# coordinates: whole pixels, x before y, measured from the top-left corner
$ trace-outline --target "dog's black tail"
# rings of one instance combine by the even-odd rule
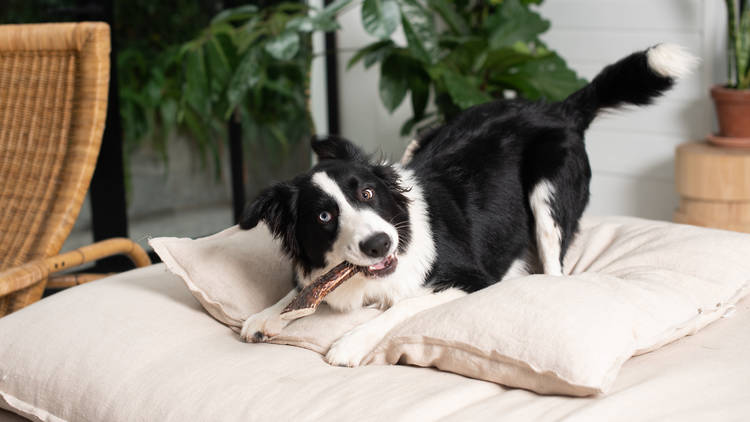
[[[606,67],[587,85],[569,96],[563,103],[566,109],[576,120],[576,127],[582,131],[585,131],[601,109],[614,108],[624,105],[646,105],[672,87],[675,80],[688,74],[697,62],[696,58],[677,45],[671,44],[660,44],[643,51],[634,53]]]

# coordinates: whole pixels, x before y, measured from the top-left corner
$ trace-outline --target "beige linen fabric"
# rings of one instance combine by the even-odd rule
[[[234,226],[214,235],[196,240],[185,238],[166,237],[150,239],[149,243],[171,271],[181,277],[185,282],[188,288],[207,311],[219,321],[230,326],[240,326],[247,317],[278,301],[293,288],[291,267],[289,261],[282,253],[279,245],[265,225],[261,223],[255,229],[246,231]]]
[[[71,289],[53,296],[0,320],[0,407],[36,420],[95,421],[268,421],[272,420],[317,421],[385,420],[400,421],[548,421],[559,420],[629,422],[637,420],[722,421],[745,420],[750,412],[750,360],[746,359],[750,344],[750,298],[741,302],[732,316],[652,353],[627,360],[609,394],[586,398],[546,396],[435,370],[398,365],[343,368],[328,366],[319,354],[301,348],[264,344],[247,344],[206,314],[178,277],[168,273],[163,265],[156,265]]]
[[[398,327],[365,359],[366,363],[407,363],[422,366],[431,366],[468,376],[533,390],[542,393],[561,393],[581,396],[606,392],[612,384],[623,362],[632,356],[656,349],[683,336],[692,334],[723,315],[747,292],[750,279],[750,235],[628,218],[607,218],[584,221],[581,233],[566,257],[565,269],[574,275],[565,277],[533,276],[506,281],[442,306],[421,313]]]
[[[181,277],[192,294],[214,318],[238,332],[244,320],[280,300],[294,287],[290,262],[282,252],[280,244],[272,235],[265,224],[261,223],[254,229],[246,231],[234,226],[214,235],[195,240],[187,238],[156,238],[148,241],[170,271]],[[314,315],[294,321],[277,337],[273,338],[273,343],[299,346],[324,354],[333,342],[350,329],[380,314],[377,309],[364,309],[344,315],[332,312],[324,303]]]
[[[566,277],[532,276],[506,281],[453,302],[425,311],[396,327],[363,362],[371,364],[408,364],[433,367],[467,376],[547,394],[591,395],[608,391],[623,363],[630,357],[654,349],[697,330],[720,317],[747,292],[750,273],[750,235],[630,218],[609,217],[584,220],[580,234],[566,255]],[[268,270],[265,263],[273,263],[278,268],[288,266],[278,244],[264,226],[245,232],[232,228],[206,239],[153,239],[152,245],[174,273],[181,275],[200,303],[210,303],[209,313],[237,330],[245,318],[276,302],[288,290],[290,274],[286,268],[278,274]],[[380,314],[371,308],[339,315],[324,307],[314,315],[295,321],[271,342],[301,346],[323,354],[344,332]]]

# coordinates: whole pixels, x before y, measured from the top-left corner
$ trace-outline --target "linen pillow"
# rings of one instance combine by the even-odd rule
[[[428,366],[509,386],[529,389],[540,393],[584,396],[608,391],[622,364],[631,356],[653,350],[697,330],[721,317],[747,292],[750,276],[750,235],[632,218],[611,217],[583,220],[581,232],[565,256],[565,278],[537,275],[505,281],[460,299],[423,312],[397,326],[363,361],[368,364],[403,363]],[[263,226],[246,232],[232,228],[206,239],[152,239],[151,244],[172,271],[181,276],[193,293],[214,317],[237,330],[244,318],[272,304],[290,288],[288,268],[281,271],[262,268],[265,261],[288,267],[278,244]],[[291,323],[273,342],[301,346],[324,354],[332,342],[349,329],[378,315],[379,311],[370,308],[339,315],[324,308],[314,314]],[[212,253],[218,244],[231,253]]]
[[[252,230],[241,230],[236,225],[211,236],[198,239],[166,237],[150,239],[149,243],[171,272],[181,277],[189,290],[210,315],[236,332],[240,331],[244,320],[280,300],[294,287],[290,262],[283,252],[279,241],[274,238],[265,224],[261,222]],[[299,346],[324,354],[335,340],[352,328],[380,314],[378,309],[363,309],[345,314],[334,313],[324,303],[313,315],[293,321],[280,335],[272,339],[272,343]]]

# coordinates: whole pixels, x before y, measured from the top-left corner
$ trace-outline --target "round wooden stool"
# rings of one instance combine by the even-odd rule
[[[705,142],[693,142],[680,145],[677,149],[675,166],[677,190],[681,198],[679,207],[674,216],[675,222],[750,233],[750,149],[739,149],[718,147]]]

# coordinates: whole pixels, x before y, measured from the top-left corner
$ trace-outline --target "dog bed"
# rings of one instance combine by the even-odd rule
[[[239,232],[233,229],[199,241],[162,239],[174,261],[161,251],[167,263],[136,270],[62,292],[0,320],[0,407],[34,420],[317,420],[348,420],[362,416],[416,420],[476,420],[504,415],[509,420],[544,420],[573,415],[594,420],[627,420],[668,417],[689,420],[742,418],[749,411],[750,365],[745,355],[750,348],[750,303],[744,297],[750,275],[750,235],[628,218],[585,219],[581,234],[565,259],[566,277],[533,276],[511,280],[419,314],[397,327],[371,352],[361,368],[343,368],[326,365],[321,355],[334,339],[351,327],[379,314],[374,308],[350,314],[334,314],[325,310],[292,323],[276,341],[300,346],[242,343],[236,333],[218,322],[237,327],[245,316],[272,302],[290,286],[284,259],[262,231]],[[250,236],[240,243],[243,249],[231,246],[238,236]],[[590,396],[583,399],[530,392]],[[382,363],[397,363],[440,368],[436,369]]]
[[[724,315],[747,292],[750,279],[750,236],[734,233],[628,218],[609,218],[584,220],[581,233],[565,257],[566,278],[535,275],[506,281],[418,315],[395,328],[366,358],[361,364],[394,364],[400,362],[421,366],[430,366],[476,378],[548,394],[591,395],[608,391],[624,361],[692,333]],[[198,240],[168,238],[154,239],[150,242],[170,270],[181,276],[197,299],[218,320],[238,331],[244,319],[279,300],[292,287],[289,265],[281,249],[264,226],[247,232],[232,228],[211,237]],[[336,339],[356,326],[379,315],[379,310],[365,309],[342,314],[325,310],[292,323],[270,342],[300,346],[324,354]]]

